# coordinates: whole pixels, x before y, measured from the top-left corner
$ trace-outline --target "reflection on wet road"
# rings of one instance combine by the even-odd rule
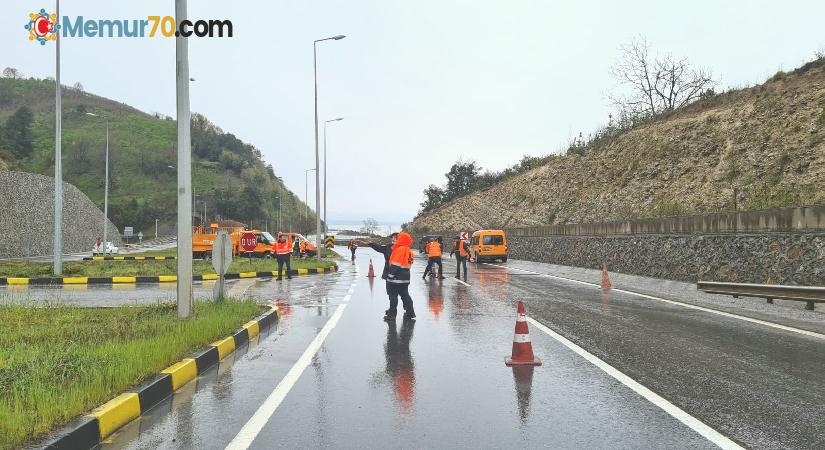
[[[822,369],[821,347],[816,343],[732,319],[724,320],[696,311],[487,264],[472,267],[464,285],[453,279],[422,281],[423,261],[416,260],[410,290],[419,318],[415,321],[383,322],[387,302],[383,279],[365,279],[370,256],[380,274],[382,261],[372,250],[361,248],[356,263],[342,263],[342,272],[301,283],[254,283],[247,294],[279,305],[284,316],[275,333],[262,339],[211,380],[199,381],[193,392],[172,402],[188,406],[157,414],[136,431],[115,433],[107,448],[224,448],[247,427],[338,309],[346,305],[337,324],[280,401],[241,448],[353,448],[502,448],[525,447],[582,448],[711,448],[716,446],[695,426],[690,427],[671,410],[656,405],[555,338],[531,325],[532,347],[544,366],[508,368],[503,363],[512,346],[516,299],[526,301],[528,315],[587,350],[721,433],[749,447],[815,447],[823,442],[814,428],[767,426],[770,420],[782,422],[795,411],[817,423],[810,410],[817,401],[821,412],[821,382],[814,378]],[[741,387],[755,383],[779,384],[763,378],[771,374],[788,383],[808,382],[809,390],[792,393],[796,386],[744,396]],[[447,275],[453,271],[453,260],[445,264]],[[510,264],[524,268],[534,266],[517,261]],[[782,347],[796,353],[779,355]],[[748,362],[751,376],[742,372]]]

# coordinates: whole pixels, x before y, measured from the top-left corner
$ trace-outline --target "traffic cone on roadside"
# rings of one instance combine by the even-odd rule
[[[602,277],[601,282],[601,288],[604,289],[611,289],[612,285],[609,278],[607,264],[603,263]]]
[[[375,277],[374,270],[371,258],[370,260],[367,277],[369,278],[373,278]]]
[[[518,301],[517,308],[517,317],[511,357],[505,358],[505,364],[508,366],[538,366],[542,364],[540,360],[534,356],[526,318],[526,311],[522,301]]]

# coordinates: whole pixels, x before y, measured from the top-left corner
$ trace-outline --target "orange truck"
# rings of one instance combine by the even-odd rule
[[[293,246],[296,238],[306,243],[305,246],[305,250],[306,254],[310,256],[314,256],[317,252],[317,247],[306,239],[302,234],[293,232],[282,232],[278,233],[279,238],[282,235],[286,235],[291,249]]]
[[[194,258],[208,259],[211,254],[214,242],[219,231],[226,231],[230,236],[232,243],[233,255],[240,255],[245,253],[240,244],[241,235],[245,231],[243,227],[221,227],[213,223],[210,227],[193,227],[193,246],[192,250]],[[273,246],[275,239],[271,234],[265,231],[257,230],[250,230],[256,234],[257,244],[253,256],[269,258],[273,256]]]

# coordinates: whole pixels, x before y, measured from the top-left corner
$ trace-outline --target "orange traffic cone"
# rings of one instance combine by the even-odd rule
[[[370,260],[369,267],[367,277],[369,278],[373,278],[375,277],[374,270],[371,258]]]
[[[522,301],[518,301],[517,308],[517,317],[511,357],[505,358],[505,364],[508,366],[538,366],[542,364],[540,360],[534,356],[530,339],[528,327],[526,319],[526,313],[524,305]]]
[[[609,278],[607,264],[603,262],[603,267],[601,284],[601,288],[604,289],[611,289],[612,285]]]

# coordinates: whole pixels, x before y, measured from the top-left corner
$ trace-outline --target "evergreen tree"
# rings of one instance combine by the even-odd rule
[[[33,148],[31,130],[34,116],[31,111],[25,106],[21,106],[13,115],[8,118],[3,129],[3,142],[6,148],[19,158],[24,158],[29,156],[32,152]]]

